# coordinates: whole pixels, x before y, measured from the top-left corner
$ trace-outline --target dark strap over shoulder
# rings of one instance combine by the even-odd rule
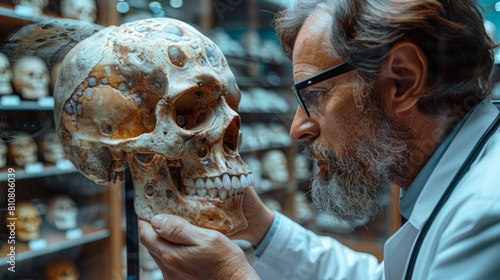
[[[414,247],[412,251],[404,279],[411,280],[415,264],[420,248],[429,229],[437,215],[448,199],[458,183],[468,170],[487,141],[496,131],[500,125],[500,114],[498,114],[496,118],[479,140],[457,173],[441,198],[423,227],[422,230],[417,239]],[[493,103],[500,111],[500,100],[493,101]]]

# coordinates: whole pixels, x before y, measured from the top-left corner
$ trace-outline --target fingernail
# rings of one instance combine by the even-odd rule
[[[151,221],[151,225],[152,223],[153,228],[157,229],[161,229],[163,226],[165,222],[165,218],[162,217],[157,215],[156,217],[155,215]]]

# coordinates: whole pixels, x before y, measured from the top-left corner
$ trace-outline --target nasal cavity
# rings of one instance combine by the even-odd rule
[[[228,154],[234,153],[237,152],[238,148],[238,141],[240,125],[240,118],[239,116],[235,116],[224,132],[223,143],[224,151]]]

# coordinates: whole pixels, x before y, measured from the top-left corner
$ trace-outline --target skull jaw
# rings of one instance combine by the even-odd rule
[[[38,228],[34,229],[30,229],[22,230],[17,233],[17,239],[21,241],[27,242],[39,238],[39,232]]]
[[[235,195],[224,200],[214,199],[209,199],[205,197],[185,196],[175,192],[171,191],[169,187],[165,187],[158,186],[153,197],[149,197],[144,191],[138,191],[134,186],[135,198],[134,202],[136,215],[141,219],[150,222],[155,215],[162,214],[169,214],[179,216],[197,226],[218,231],[225,235],[230,235],[246,228],[248,224],[243,214],[242,204],[243,200],[243,194]],[[177,200],[173,200],[170,195],[175,195]],[[169,198],[166,197],[168,192]]]

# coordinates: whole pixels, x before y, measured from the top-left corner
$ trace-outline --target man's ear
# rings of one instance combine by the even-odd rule
[[[386,100],[382,101],[387,107],[386,109],[394,114],[403,113],[413,108],[416,104],[426,86],[428,65],[426,55],[417,44],[407,41],[403,41],[395,44],[391,49],[382,67],[381,72],[385,85],[382,85],[386,90],[382,98]]]

